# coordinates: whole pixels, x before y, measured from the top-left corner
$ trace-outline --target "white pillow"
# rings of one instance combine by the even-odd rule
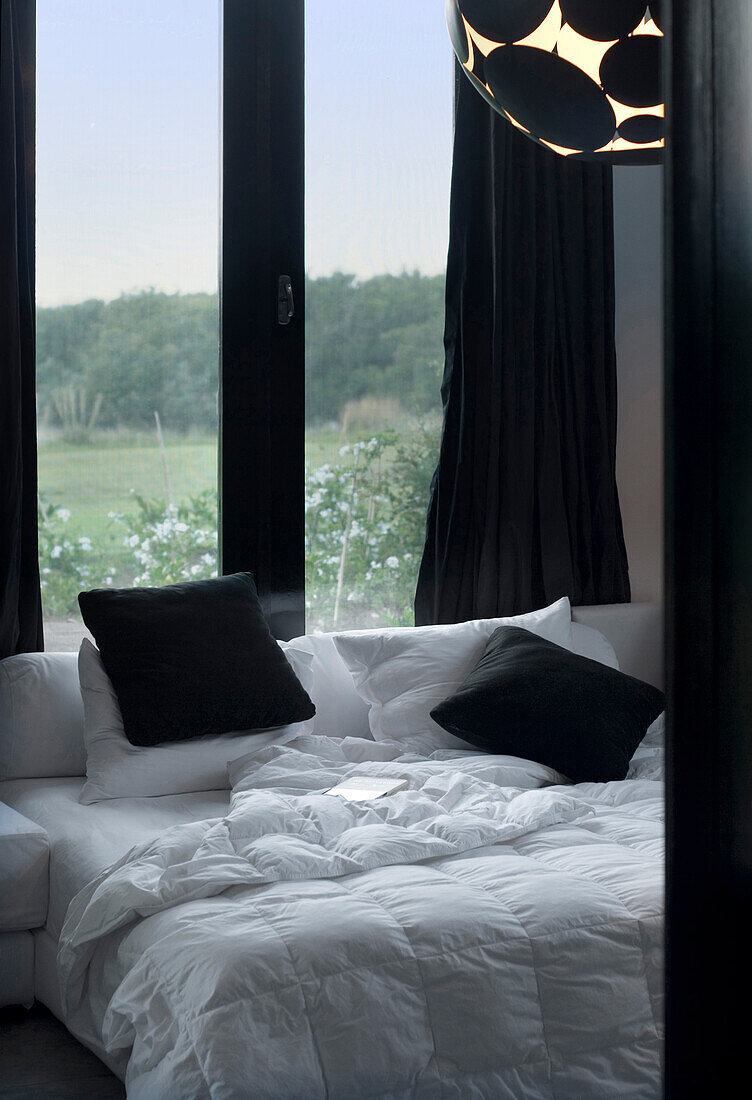
[[[149,797],[198,791],[230,789],[227,767],[229,762],[271,741],[281,743],[293,737],[312,731],[313,720],[259,732],[242,731],[214,737],[146,747],[134,746],[127,739],[116,694],[104,667],[98,650],[87,638],[81,644],[78,661],[80,689],[83,703],[87,779],[79,797],[80,803],[89,804],[107,799],[126,797]],[[311,680],[311,656],[284,643],[279,643],[298,678],[308,691]]]
[[[572,633],[573,651],[579,655],[599,662],[616,670],[620,668],[618,659],[610,642],[599,630],[574,621],[572,621]]]
[[[313,734],[337,738],[358,737],[373,740],[369,726],[369,707],[355,689],[351,674],[335,647],[332,634],[321,633],[301,636],[292,640],[289,644],[312,657],[312,687],[305,686],[317,709],[313,721]]]
[[[477,663],[492,633],[502,625],[514,625],[524,628],[571,651],[573,647],[570,601],[566,596],[545,609],[517,616],[478,620],[457,624],[346,633],[333,635],[334,644],[351,673],[356,690],[370,706],[369,723],[374,739],[406,742],[416,749],[426,752],[442,748],[467,748],[467,743],[446,732],[430,718],[430,709],[454,692]]]
[[[75,653],[27,653],[12,656],[0,662],[0,780],[23,778],[79,776],[85,772],[85,756],[83,736],[83,711],[78,683]]]

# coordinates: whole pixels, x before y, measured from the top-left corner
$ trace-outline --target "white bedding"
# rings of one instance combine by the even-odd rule
[[[81,892],[71,906],[60,943],[64,993],[73,1029],[92,1042],[103,1041],[125,1068],[130,1100],[209,1097],[289,1100],[433,1097],[583,1100],[614,1096],[643,1100],[659,1096],[662,992],[662,784],[653,779],[535,789],[557,777],[526,761],[447,751],[424,758],[399,755],[399,746],[304,737],[287,746],[263,748],[236,765],[230,811],[222,818],[161,830]],[[354,772],[406,775],[412,789],[383,801],[357,805],[313,793]]]

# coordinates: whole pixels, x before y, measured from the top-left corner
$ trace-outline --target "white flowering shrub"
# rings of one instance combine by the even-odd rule
[[[418,429],[406,439],[389,430],[339,450],[339,462],[307,471],[306,487],[306,601],[308,630],[413,624],[414,589],[423,548],[430,481],[438,456],[438,425]]]
[[[109,518],[123,529],[122,543],[132,556],[135,572],[131,583],[137,586],[156,586],[217,576],[217,492],[208,490],[178,503],[172,503],[161,500],[148,500],[134,493],[137,512],[129,514],[108,513]]]
[[[40,496],[38,503],[38,526],[40,581],[45,611],[48,616],[65,616],[77,610],[77,593],[95,585],[112,584],[115,568],[100,560],[89,536],[75,534],[70,525],[71,513],[67,509],[54,505]]]

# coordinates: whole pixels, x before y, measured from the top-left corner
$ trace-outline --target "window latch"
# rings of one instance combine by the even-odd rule
[[[289,275],[280,275],[278,281],[278,294],[277,299],[278,321],[279,325],[288,325],[294,314],[294,302],[291,278]]]

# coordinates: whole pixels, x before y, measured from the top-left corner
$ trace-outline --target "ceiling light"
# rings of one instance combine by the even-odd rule
[[[662,26],[660,0],[543,0],[446,0],[446,17],[454,50],[469,80],[497,111],[533,140],[571,158],[627,164],[660,163],[664,142],[664,109],[661,76]]]

